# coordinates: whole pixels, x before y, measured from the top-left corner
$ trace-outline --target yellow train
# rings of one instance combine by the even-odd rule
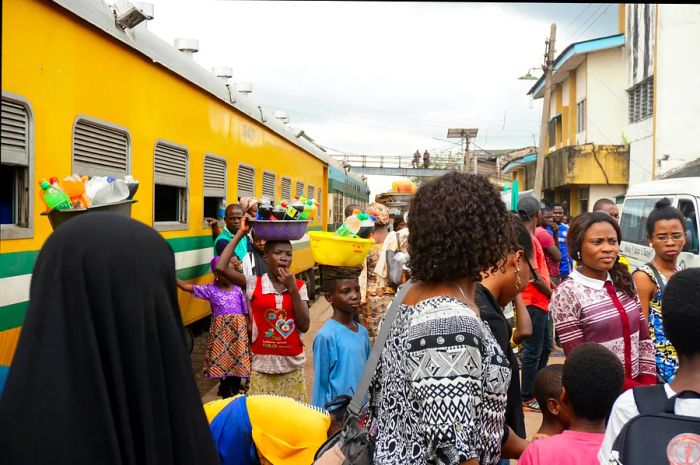
[[[216,216],[220,207],[246,195],[288,198],[300,193],[320,200],[320,213],[309,230],[327,229],[331,216],[337,223],[340,212],[349,202],[366,205],[370,192],[362,180],[347,173],[311,141],[298,136],[262,108],[143,27],[121,28],[112,10],[100,0],[3,0],[2,37],[2,155],[0,189],[0,367],[10,365],[28,304],[30,277],[38,252],[51,231],[50,223],[40,214],[43,209],[37,179],[63,176],[76,172],[89,175],[131,175],[141,182],[131,216],[159,230],[175,252],[178,278],[199,282],[210,280],[208,265],[212,255],[212,237],[203,217]],[[307,238],[294,243],[293,272],[313,282],[313,261]],[[209,315],[209,304],[182,293],[179,297],[185,326]]]

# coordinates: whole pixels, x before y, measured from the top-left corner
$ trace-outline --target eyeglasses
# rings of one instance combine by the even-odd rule
[[[540,278],[539,277],[536,270],[534,269],[528,259],[526,261],[530,270],[530,278],[527,283],[532,283],[538,280]]]
[[[673,241],[680,241],[685,238],[685,234],[684,233],[676,232],[677,233],[667,234],[661,234],[653,236],[654,239],[660,242],[667,242],[670,237]]]

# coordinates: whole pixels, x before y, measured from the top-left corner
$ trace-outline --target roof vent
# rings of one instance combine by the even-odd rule
[[[152,3],[142,2],[136,2],[135,7],[144,15],[146,19],[135,27],[137,29],[147,29],[147,22],[154,19],[154,6]]]
[[[233,76],[233,71],[231,67],[223,66],[216,66],[212,68],[212,73],[221,80],[225,83],[227,83],[229,79]]]
[[[119,0],[113,5],[116,15],[115,21],[117,25],[123,29],[131,29],[153,18],[153,5],[149,5],[151,8],[140,5],[135,5],[126,0]]]
[[[199,41],[196,39],[189,39],[182,38],[174,40],[174,46],[180,51],[191,59],[193,59],[193,54],[199,51]]]
[[[285,111],[275,111],[274,113],[274,117],[279,120],[285,124],[289,123],[289,119]]]
[[[246,96],[253,92],[253,87],[252,83],[248,82],[241,82],[235,84],[235,87],[238,92],[243,94]]]

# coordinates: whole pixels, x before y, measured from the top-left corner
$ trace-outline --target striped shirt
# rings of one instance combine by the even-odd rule
[[[610,281],[610,276],[604,281],[587,277],[576,270],[570,274],[571,279],[563,281],[554,292],[549,306],[562,347],[567,355],[579,345],[585,342],[600,343],[617,355],[623,365],[625,365],[624,334],[621,315],[605,287],[605,283]],[[644,319],[638,297],[632,298],[618,290],[616,294],[627,315],[631,350],[629,366],[625,366],[627,372],[633,380],[640,375],[649,375],[656,376],[655,351],[649,335],[648,327]]]

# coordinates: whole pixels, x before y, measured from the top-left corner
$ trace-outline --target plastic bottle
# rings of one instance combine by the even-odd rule
[[[352,214],[345,219],[344,223],[340,226],[336,232],[336,235],[343,237],[349,237],[351,238],[356,236],[360,229],[363,221],[369,217],[365,213],[361,213],[360,210],[355,209]]]
[[[271,220],[276,221],[274,220],[280,221],[284,220],[286,216],[286,204],[285,202],[281,202],[275,206],[272,211],[272,214],[270,218]]]
[[[293,202],[292,202],[291,206],[298,211],[299,215],[304,212],[304,207],[305,199],[306,198],[297,196]]]
[[[43,180],[40,184],[40,187],[43,191],[43,198],[49,210],[70,210],[72,205],[69,198],[63,191],[53,186],[47,181]]]
[[[64,178],[60,183],[61,188],[69,197],[74,208],[86,208],[90,206],[90,202],[85,193],[85,186],[80,177],[76,173],[75,175]]]
[[[288,205],[286,202],[282,202],[282,206],[286,208],[286,214],[284,220],[298,220],[303,210],[303,205],[301,206],[301,210],[295,207],[293,202],[292,205]],[[296,199],[295,202],[299,202]]]
[[[365,239],[369,238],[374,231],[375,225],[377,218],[374,216],[365,214],[367,217],[367,219],[363,220],[361,224],[361,227],[357,234],[358,237]]]
[[[302,220],[310,220],[314,207],[314,200],[312,199],[308,199],[304,201],[303,206],[303,211],[300,216],[301,221]]]
[[[271,203],[269,199],[262,197],[258,203],[258,207],[256,219],[261,220],[269,220],[272,215],[273,208]]]

